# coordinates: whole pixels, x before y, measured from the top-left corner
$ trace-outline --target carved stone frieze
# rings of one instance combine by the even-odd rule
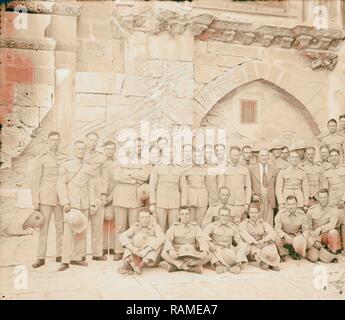
[[[336,65],[338,61],[338,55],[333,53],[327,52],[307,51],[305,51],[305,55],[309,62],[310,67],[314,70],[320,69],[324,69],[332,71],[334,70]]]

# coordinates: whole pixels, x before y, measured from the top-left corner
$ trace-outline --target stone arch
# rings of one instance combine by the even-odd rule
[[[230,93],[250,83],[257,81],[261,81],[279,92],[281,96],[297,109],[298,109],[310,127],[315,136],[319,135],[321,131],[315,119],[310,111],[306,106],[309,96],[304,90],[296,90],[295,76],[277,66],[255,61],[250,61],[236,66],[225,71],[211,82],[205,85],[201,91],[194,97],[195,102],[194,115],[194,124],[196,127],[200,126],[203,119],[220,100]]]

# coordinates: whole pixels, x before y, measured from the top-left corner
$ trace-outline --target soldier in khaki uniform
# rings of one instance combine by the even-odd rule
[[[181,222],[176,222],[168,229],[164,246],[162,253],[162,258],[168,262],[168,271],[173,272],[179,270],[183,270],[198,273],[202,273],[202,266],[209,262],[210,258],[207,237],[196,222],[191,222],[191,213],[189,207],[181,207],[180,212],[180,218]]]
[[[139,210],[138,221],[126,231],[120,235],[119,239],[124,248],[123,265],[118,271],[123,274],[130,274],[134,271],[139,274],[141,274],[144,267],[152,267],[157,266],[159,257],[164,243],[165,236],[160,227],[150,213],[148,209],[143,208]]]
[[[215,170],[217,165],[216,162],[214,151],[214,147],[210,144],[204,146],[205,163],[206,173],[206,186],[208,194],[208,204],[211,205],[217,203],[218,199],[218,192],[217,173]]]
[[[60,133],[52,131],[48,135],[49,151],[37,157],[34,162],[34,168],[32,174],[32,180],[31,189],[33,204],[35,209],[40,211],[44,217],[44,224],[40,229],[39,233],[38,252],[38,260],[33,264],[33,268],[37,268],[45,264],[45,259],[47,247],[47,239],[50,221],[52,214],[54,214],[56,238],[56,262],[61,262],[63,234],[63,216],[62,209],[58,202],[58,197],[56,187],[60,163],[61,164],[64,159],[65,161],[66,155],[58,152],[58,148],[60,141]]]
[[[110,191],[105,204],[104,211],[103,234],[103,255],[108,255],[106,254],[115,255],[115,216],[114,207],[112,204],[112,190],[114,189],[114,185],[112,183],[109,187]],[[102,178],[104,182],[106,179],[106,175],[109,171],[113,167],[115,162],[114,158],[114,154],[116,149],[115,142],[109,140],[105,142],[104,146],[104,150],[106,159],[102,166]]]
[[[320,163],[318,163],[314,162],[315,158],[315,148],[313,147],[307,147],[306,150],[306,158],[303,164],[301,164],[301,167],[306,174],[308,180],[309,188],[309,202],[308,207],[313,206],[316,202],[317,198],[317,194],[322,185],[322,179],[323,169]]]
[[[101,172],[103,164],[106,160],[105,155],[100,152],[96,151],[97,146],[99,137],[96,132],[92,132],[86,135],[87,143],[87,151],[84,158],[84,162],[89,166],[92,177],[92,184],[95,189],[94,192],[96,199],[100,199],[102,191],[102,176]],[[93,260],[99,261],[106,260],[106,258],[103,254],[103,230],[104,214],[104,210],[98,210],[98,212],[90,216],[91,227],[92,241],[92,250]]]
[[[343,208],[345,199],[345,166],[340,164],[340,154],[338,150],[334,149],[330,151],[330,160],[332,167],[324,172],[322,184],[325,189],[326,187],[329,191],[329,202],[330,206],[337,207],[341,210]]]
[[[304,258],[306,254],[307,243],[308,235],[308,222],[304,211],[300,209],[297,209],[297,200],[295,196],[291,195],[286,198],[286,208],[284,208],[278,212],[275,218],[275,225],[274,229],[277,235],[275,241],[282,260],[284,262],[287,255],[291,255],[293,259],[298,260],[302,257]]]
[[[192,221],[196,221],[200,227],[207,210],[208,202],[208,193],[206,183],[206,178],[207,174],[205,166],[198,164],[198,160],[195,152],[194,162],[193,166],[187,169],[181,176],[180,184],[181,188],[181,206],[186,206],[190,207],[192,216]]]
[[[344,139],[345,137],[345,114],[343,114],[339,116],[339,127],[338,134],[342,136]]]
[[[281,159],[282,159],[287,162],[288,162],[289,152],[289,148],[287,146],[283,146],[281,153]]]
[[[95,189],[93,185],[92,172],[90,172],[90,167],[83,161],[86,151],[86,144],[82,141],[75,141],[75,156],[67,160],[61,165],[57,182],[57,193],[64,212],[68,212],[73,208],[81,211],[84,215],[89,216],[89,209],[91,215],[96,211],[95,196]],[[67,269],[70,263],[83,266],[87,266],[84,258],[86,254],[86,238],[87,230],[77,234],[72,235],[72,231],[68,223],[65,220],[64,229],[63,249],[62,258],[62,264],[59,271],[63,271]]]
[[[329,150],[328,146],[324,145],[321,145],[319,149],[320,159],[320,163],[324,171],[325,171],[332,167],[332,165],[329,160]]]
[[[231,212],[242,220],[244,219],[244,214],[250,204],[252,192],[251,182],[249,170],[245,167],[239,163],[241,152],[239,147],[233,146],[230,150],[230,161],[226,167],[224,175],[218,175],[218,190],[223,186],[229,187],[230,191],[229,203],[231,210]]]
[[[244,166],[248,168],[250,168],[248,167],[254,165],[257,163],[256,159],[253,155],[252,147],[248,145],[244,145],[241,152],[241,156],[240,163]]]
[[[281,157],[284,146],[279,143],[278,141],[274,141],[274,142],[270,148],[269,150],[272,156],[272,158],[270,162],[273,166],[279,170],[286,169],[289,165],[289,163]]]
[[[345,200],[345,165],[338,164],[340,163],[339,151],[335,149],[330,151],[330,160],[332,167],[324,172],[322,185],[329,190],[329,205],[338,209],[339,217],[339,222],[342,224],[341,229],[342,246],[345,248],[345,210],[344,206]]]
[[[289,156],[290,164],[288,168],[280,170],[277,177],[276,186],[276,194],[279,206],[280,209],[284,207],[286,198],[290,195],[294,195],[297,199],[297,204],[299,208],[303,208],[305,211],[308,209],[309,199],[309,185],[308,180],[306,174],[299,166],[299,154],[295,151],[291,151]]]
[[[334,119],[332,119],[328,121],[327,125],[329,132],[327,135],[321,138],[321,145],[327,145],[330,151],[332,149],[336,149],[339,151],[340,155],[340,163],[343,163],[343,157],[345,149],[345,139],[338,133],[337,126],[337,121]]]
[[[339,229],[340,225],[339,216],[339,211],[335,208],[329,205],[329,193],[328,189],[321,189],[318,194],[319,204],[316,205],[310,208],[307,213],[308,226],[309,230],[307,256],[309,260],[314,261],[320,260],[324,262],[331,262],[336,260],[336,256],[335,254],[341,251],[341,239]]]
[[[224,207],[228,207],[231,211],[229,203],[228,205],[228,200],[230,196],[230,189],[226,187],[221,187],[219,190],[218,195],[218,199],[219,199],[217,203],[210,205],[210,206],[207,211],[202,222],[202,227],[205,227],[211,224],[211,223],[219,220],[219,218],[218,214],[220,209]],[[235,217],[230,214],[232,222],[234,222]],[[238,219],[238,222],[240,222],[240,219]]]
[[[242,238],[246,245],[239,252],[240,257],[249,256],[253,260],[257,262],[259,267],[264,270],[271,269],[275,271],[279,271],[280,258],[274,241],[276,237],[276,234],[270,225],[259,218],[260,214],[258,209],[255,205],[251,204],[248,211],[249,218],[243,221],[239,226],[239,231]]]
[[[238,254],[243,243],[243,241],[239,234],[238,226],[230,222],[230,210],[228,207],[224,207],[219,210],[219,220],[214,222],[207,226],[204,231],[209,238],[209,245],[211,256],[211,265],[215,268],[217,273],[222,273],[229,271],[236,274],[241,271],[241,264],[246,262],[246,259],[242,259]],[[237,246],[233,246],[235,242]]]
[[[150,207],[150,211],[155,214],[158,223],[164,232],[167,230],[167,227],[172,225],[179,220],[179,209],[181,201],[180,190],[181,185],[180,182],[181,176],[185,170],[184,167],[177,165],[171,165],[161,164],[153,167],[150,174],[149,185]]]
[[[112,192],[112,198],[115,214],[115,251],[114,260],[121,260],[123,253],[123,248],[119,240],[119,234],[123,232],[127,229],[128,223],[130,227],[136,223],[138,218],[138,211],[143,205],[140,199],[138,199],[138,189],[148,182],[150,171],[150,167],[151,166],[134,162],[138,162],[137,154],[132,151],[129,155],[128,164],[116,164],[110,169],[106,175],[106,179],[103,186],[103,198],[111,193],[110,185],[114,185],[115,186]],[[122,162],[127,159],[124,159],[119,161]]]

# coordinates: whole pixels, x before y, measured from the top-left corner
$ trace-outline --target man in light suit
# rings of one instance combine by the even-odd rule
[[[261,202],[260,210],[263,220],[273,226],[273,210],[276,206],[275,190],[276,178],[278,172],[276,168],[272,165],[268,163],[269,159],[269,151],[266,149],[262,149],[259,153],[258,160],[259,162],[255,165],[249,167],[253,193],[253,200]]]
[[[32,266],[33,268],[37,268],[45,264],[45,259],[47,247],[47,239],[50,221],[53,213],[54,215],[56,239],[56,262],[61,262],[63,234],[63,217],[62,208],[59,204],[56,186],[60,164],[65,160],[66,155],[58,152],[58,148],[60,141],[60,133],[52,131],[48,135],[49,151],[44,153],[36,158],[34,162],[34,167],[32,175],[32,180],[31,189],[34,208],[40,211],[44,217],[44,225],[40,228],[38,248],[38,259]]]
[[[65,213],[69,212],[72,208],[80,211],[85,215],[94,214],[96,210],[95,199],[95,189],[92,185],[92,172],[90,172],[89,166],[83,161],[86,151],[86,144],[82,141],[75,141],[75,155],[71,158],[67,160],[61,165],[57,182],[57,191],[60,203],[63,207],[63,212]],[[87,264],[83,258],[86,254],[86,241],[87,230],[77,234],[74,234],[68,222],[65,219],[64,228],[63,248],[62,257],[62,264],[59,269],[59,271],[63,271],[69,268],[69,264],[73,264],[81,266],[87,266]]]

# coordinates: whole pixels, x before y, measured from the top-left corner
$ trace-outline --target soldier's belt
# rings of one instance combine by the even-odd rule
[[[224,236],[216,234],[212,234],[212,236],[211,236],[214,241],[218,243],[232,243],[232,237],[230,236]]]
[[[301,189],[301,185],[297,186],[284,186],[284,189],[289,190],[300,190]]]
[[[195,238],[191,238],[177,237],[175,236],[173,243],[178,245],[187,244],[193,244],[193,246],[196,242]]]
[[[301,226],[293,226],[285,224],[282,224],[283,230],[284,232],[294,234],[294,233],[298,233],[301,229]]]

